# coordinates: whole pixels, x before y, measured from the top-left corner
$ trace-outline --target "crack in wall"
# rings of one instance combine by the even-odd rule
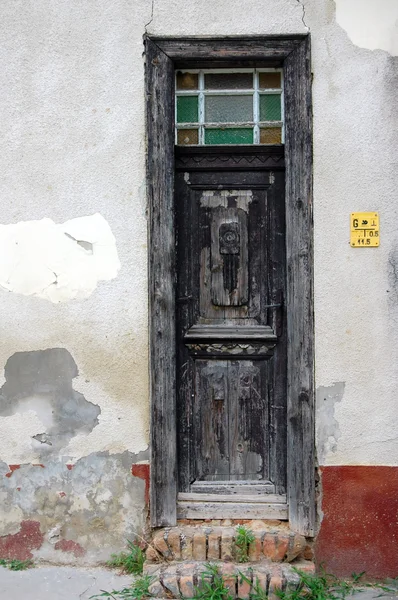
[[[147,29],[152,22],[154,17],[154,0],[152,0],[151,5],[151,14],[150,19],[144,26],[145,32],[147,35]]]
[[[310,27],[306,24],[305,19],[306,14],[304,2],[300,0],[296,0],[298,4],[302,7],[302,15],[301,19],[303,24],[306,28],[309,32],[310,31]]]

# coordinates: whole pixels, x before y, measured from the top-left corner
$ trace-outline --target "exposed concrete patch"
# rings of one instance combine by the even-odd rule
[[[64,302],[76,298],[86,298],[91,295],[101,280],[110,280],[116,277],[120,266],[114,237],[107,222],[99,213],[90,216],[80,217],[58,225],[48,218],[37,221],[28,221],[15,224],[0,225],[0,285],[7,290],[28,296],[37,296],[55,303]]]
[[[65,564],[78,564],[92,565],[108,559],[111,552],[117,552],[125,547],[126,539],[134,539],[135,532],[142,535],[146,521],[147,510],[145,481],[131,473],[134,465],[148,459],[148,451],[135,455],[128,452],[118,455],[110,455],[106,453],[93,454],[79,460],[71,466],[69,457],[51,458],[42,468],[32,465],[22,465],[12,473],[12,477],[5,477],[9,466],[0,462],[0,501],[5,519],[0,521],[0,554],[12,558],[32,557],[36,560],[56,561]],[[29,526],[20,524],[32,521],[37,524]]]
[[[15,463],[17,452],[19,462],[38,460],[66,446],[72,437],[80,433],[88,434],[98,423],[98,417],[101,411],[98,406],[86,400],[84,396],[73,389],[73,379],[78,376],[77,365],[69,352],[61,347],[45,350],[16,353],[8,359],[5,368],[5,382],[0,391],[0,430],[0,454],[3,460]]]
[[[317,388],[317,413],[316,424],[317,442],[318,462],[322,465],[331,451],[333,453],[337,451],[337,442],[341,435],[338,422],[335,417],[335,404],[342,401],[345,387],[345,382],[337,382],[330,386],[321,386]]]
[[[372,50],[380,49],[384,50],[394,56],[398,56],[398,4],[396,0],[335,0],[336,4],[336,22],[346,31],[352,42],[358,46]]]

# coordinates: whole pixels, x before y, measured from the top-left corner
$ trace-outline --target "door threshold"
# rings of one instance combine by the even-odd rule
[[[288,508],[286,495],[268,494],[262,497],[258,495],[246,495],[240,494],[226,495],[195,493],[179,493],[177,504],[177,519],[255,519],[278,520],[288,520]]]

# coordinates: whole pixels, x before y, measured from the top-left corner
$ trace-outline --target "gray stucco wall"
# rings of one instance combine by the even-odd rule
[[[363,28],[359,30],[352,18],[349,0],[337,0],[337,13],[334,0],[204,0],[199,3],[180,0],[128,0],[71,2],[64,0],[15,1],[1,4],[1,140],[0,313],[2,317],[0,364],[5,370],[0,399],[0,459],[4,462],[0,493],[7,517],[1,520],[0,545],[30,527],[36,541],[27,552],[32,556],[58,562],[103,560],[145,525],[145,465],[148,461],[148,419],[147,234],[145,179],[144,52],[142,35],[237,35],[311,33],[313,69],[316,368],[318,395],[318,454],[321,465],[367,464],[397,465],[398,448],[395,400],[398,374],[398,306],[397,111],[397,9],[393,2],[382,0],[379,11],[362,11]],[[376,249],[351,249],[348,242],[349,213],[364,210],[381,212],[381,246]]]

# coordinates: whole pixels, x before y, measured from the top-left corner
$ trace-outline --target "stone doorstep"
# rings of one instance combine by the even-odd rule
[[[146,551],[146,558],[148,562],[192,560],[197,561],[210,561],[215,560],[232,561],[236,560],[236,527],[226,526],[215,526],[204,524],[195,526],[185,525],[157,530],[153,535],[151,544]],[[255,541],[249,546],[249,559],[252,563],[267,560],[275,562],[291,562],[298,558],[312,558],[311,550],[305,537],[290,531],[286,526],[270,528],[261,522],[253,522],[255,525],[248,524],[255,537]]]
[[[314,562],[301,560],[291,564],[279,564],[270,562],[237,564],[229,562],[219,562],[219,572],[223,576],[225,584],[229,589],[233,599],[249,599],[253,584],[261,587],[266,593],[269,600],[278,600],[275,590],[280,589],[284,590],[288,587],[296,588],[299,582],[299,577],[292,566],[307,573],[315,573]],[[187,561],[178,563],[149,564],[145,563],[144,574],[150,575],[154,578],[149,590],[152,595],[159,598],[177,599],[181,598],[188,599],[194,597],[194,589],[200,582],[202,578],[201,573],[206,570],[206,564],[202,562]],[[244,574],[250,582],[245,581],[239,576],[240,572]]]

